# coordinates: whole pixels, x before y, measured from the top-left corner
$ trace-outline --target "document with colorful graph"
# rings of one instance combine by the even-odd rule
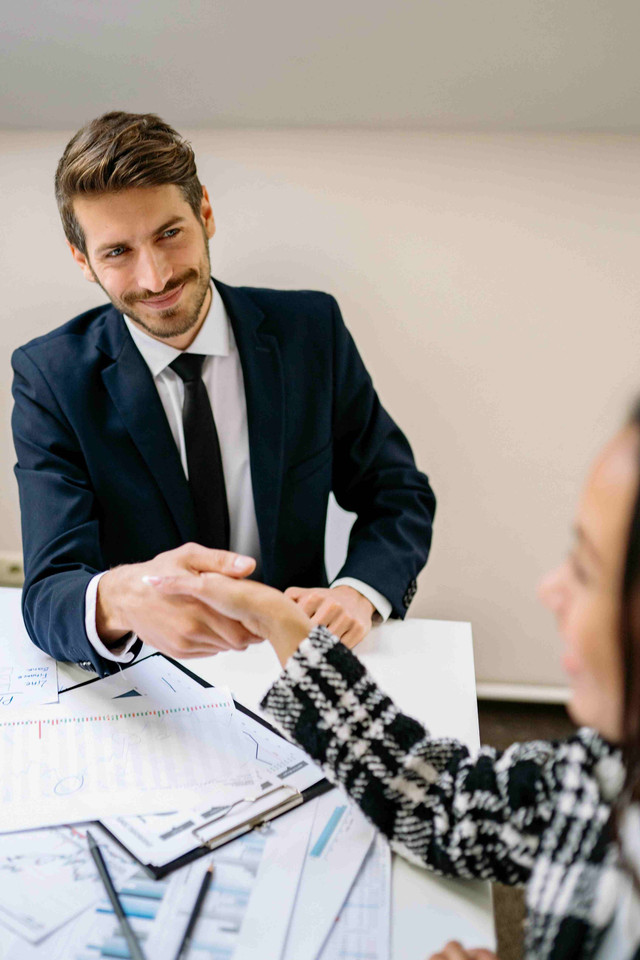
[[[185,788],[208,787],[224,805],[247,792],[246,776],[237,784],[238,769],[252,771],[251,751],[238,725],[233,723],[235,706],[228,690],[195,687],[188,700],[183,697],[172,706],[158,707],[152,703],[114,700],[101,703],[97,709],[79,711],[71,693],[66,695],[58,705],[13,713],[10,717],[0,716],[0,764],[4,773],[0,793],[0,832],[98,819],[102,816],[162,811],[185,804]]]

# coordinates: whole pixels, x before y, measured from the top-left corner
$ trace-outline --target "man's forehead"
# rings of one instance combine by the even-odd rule
[[[182,192],[174,183],[157,186],[128,188],[121,191],[98,194],[79,195],[73,199],[74,212],[85,234],[86,239],[95,243],[109,242],[107,235],[113,235],[114,242],[123,240],[124,236],[151,233],[170,220],[187,217],[193,213]]]

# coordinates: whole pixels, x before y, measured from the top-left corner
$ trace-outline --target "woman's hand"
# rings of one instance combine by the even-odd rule
[[[254,581],[236,580],[217,573],[190,573],[180,576],[146,578],[148,582],[164,595],[191,597],[227,618],[239,622],[251,635],[269,638],[283,667],[311,629],[311,621],[301,608],[277,590]]]
[[[457,941],[451,941],[439,952],[431,956],[428,960],[498,960],[496,954],[489,950],[482,948],[478,948],[467,950]]]

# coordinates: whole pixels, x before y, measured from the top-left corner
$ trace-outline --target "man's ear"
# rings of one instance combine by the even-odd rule
[[[86,279],[90,282],[97,282],[96,278],[87,257],[83,252],[68,241],[67,244],[75,262],[79,265]]]
[[[216,229],[214,216],[206,187],[202,186],[201,216],[207,237],[210,239],[214,236]]]

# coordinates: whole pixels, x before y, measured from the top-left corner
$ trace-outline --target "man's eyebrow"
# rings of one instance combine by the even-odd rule
[[[171,218],[166,222],[159,227],[154,231],[154,235],[158,235],[171,227],[184,222],[185,221],[185,217],[179,215]]]
[[[580,546],[584,547],[591,557],[594,562],[600,565],[602,561],[599,553],[592,541],[591,541],[583,527],[578,524],[574,528],[574,533],[576,540]]]
[[[171,218],[153,231],[151,236],[156,236],[162,233],[168,229],[185,221],[185,217],[178,215]],[[113,241],[107,242],[99,246],[96,251],[96,255],[99,255],[110,250],[127,246],[127,242],[123,240],[124,241]]]

